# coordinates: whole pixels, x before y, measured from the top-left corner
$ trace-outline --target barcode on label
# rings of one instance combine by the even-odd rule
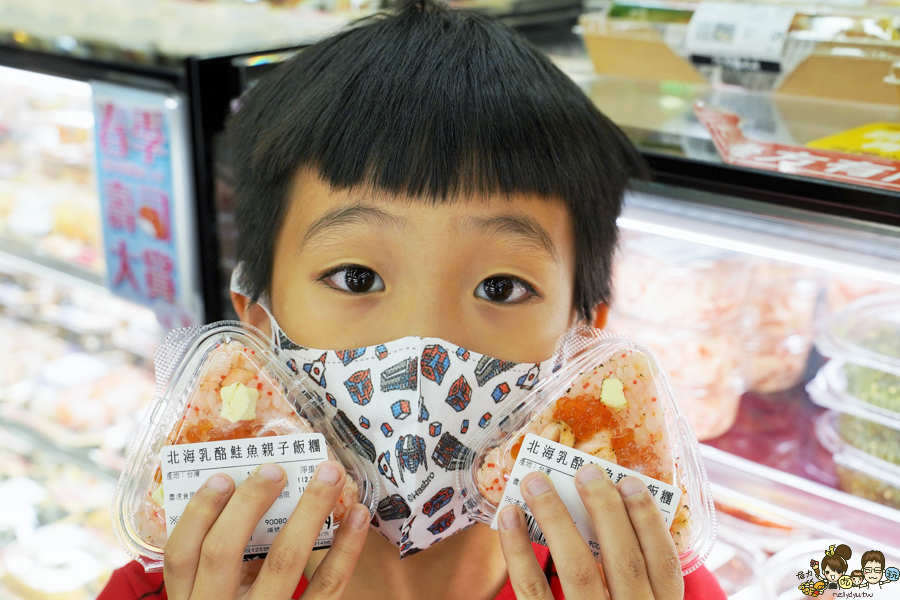
[[[548,546],[543,533],[531,514],[525,513],[526,524],[527,526],[530,539],[534,542],[546,546]]]
[[[695,40],[702,42],[715,42],[729,44],[734,40],[735,30],[735,24],[731,23],[723,23],[701,22],[696,29]]]

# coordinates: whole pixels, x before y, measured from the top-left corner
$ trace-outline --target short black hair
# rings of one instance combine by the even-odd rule
[[[598,304],[611,301],[611,264],[617,240],[616,222],[629,178],[644,175],[643,160],[621,130],[599,111],[577,85],[522,36],[498,20],[470,12],[452,10],[434,0],[416,0],[369,18],[306,49],[268,74],[244,96],[227,126],[235,174],[235,220],[238,231],[237,259],[242,265],[242,284],[254,302],[269,290],[273,269],[275,241],[295,178],[301,169],[310,169],[337,190],[364,187],[438,203],[475,193],[496,195],[531,194],[565,202],[571,215],[576,245],[575,309],[586,319]]]

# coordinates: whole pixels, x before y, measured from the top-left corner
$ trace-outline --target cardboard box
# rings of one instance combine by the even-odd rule
[[[896,105],[898,100],[897,88],[884,81],[894,62],[900,60],[900,42],[867,41],[857,42],[803,42],[811,51],[792,72],[780,78],[773,91],[782,94],[846,101]],[[667,23],[656,26],[650,23],[612,21],[602,13],[582,15],[581,22],[584,32],[584,43],[598,74],[621,76],[640,80],[681,82],[695,84],[708,82],[692,63],[673,49],[679,41],[683,41],[687,25],[683,23]]]

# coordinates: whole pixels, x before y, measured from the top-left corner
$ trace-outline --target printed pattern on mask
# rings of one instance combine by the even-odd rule
[[[372,347],[332,351],[308,349],[292,341],[273,323],[282,358],[294,374],[305,375],[315,384],[322,408],[358,454],[373,465],[380,478],[381,496],[371,525],[400,549],[401,556],[408,556],[474,524],[466,515],[463,494],[457,489],[457,471],[465,467],[471,455],[471,440],[490,425],[493,414],[529,392],[552,366],[552,361],[522,364],[484,356],[438,339],[409,337]]]

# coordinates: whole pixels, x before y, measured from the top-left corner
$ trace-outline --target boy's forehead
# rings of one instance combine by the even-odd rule
[[[460,237],[486,236],[519,245],[524,249],[545,255],[547,259],[559,262],[562,254],[573,251],[573,234],[570,212],[563,201],[534,195],[518,194],[508,196],[473,194],[442,200],[395,195],[383,190],[360,188],[336,189],[317,176],[308,172],[298,176],[292,191],[282,232],[297,241],[297,252],[310,245],[336,241],[364,230],[394,236],[413,237],[439,231]]]

